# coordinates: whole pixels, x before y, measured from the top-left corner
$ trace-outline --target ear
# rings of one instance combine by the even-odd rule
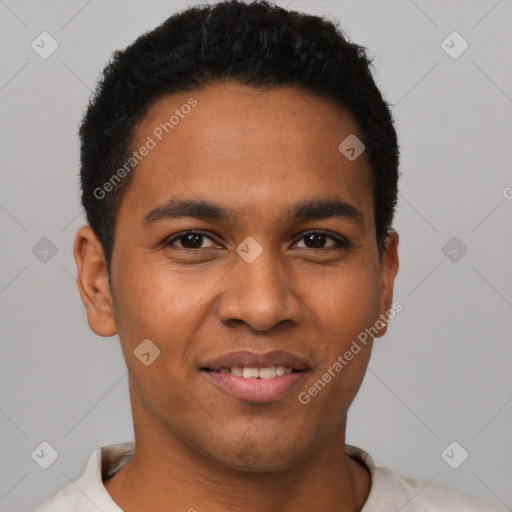
[[[74,256],[77,266],[77,283],[80,295],[87,311],[87,318],[90,328],[99,336],[109,337],[118,334],[114,320],[114,314],[111,294],[109,289],[105,258],[101,244],[90,226],[83,226],[77,232],[74,244]]]
[[[388,312],[392,307],[394,280],[398,270],[399,265],[398,252],[398,248],[399,236],[397,231],[393,230],[388,230],[385,242],[385,249],[382,255],[382,259],[380,267],[381,284],[380,297],[380,318],[385,323],[384,327],[380,328],[376,337],[381,337],[386,333],[387,329]]]

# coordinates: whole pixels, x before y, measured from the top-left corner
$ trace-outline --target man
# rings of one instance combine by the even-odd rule
[[[388,320],[401,306],[393,301],[393,284],[398,268],[398,233],[391,228],[397,195],[399,149],[390,111],[373,81],[364,49],[347,41],[339,29],[321,18],[288,11],[265,2],[249,3],[233,1],[184,10],[113,57],[89,106],[80,130],[82,200],[89,224],[78,231],[73,252],[78,266],[78,285],[91,329],[100,336],[119,335],[128,371],[136,442],[99,448],[90,459],[85,475],[35,510],[39,511],[279,511],[485,511],[494,509],[477,499],[407,478],[385,468],[376,468],[369,454],[345,442],[347,412],[361,384],[370,358],[373,338],[385,335]]]

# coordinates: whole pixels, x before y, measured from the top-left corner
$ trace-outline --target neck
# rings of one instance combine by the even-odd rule
[[[339,512],[360,511],[370,491],[371,479],[367,468],[345,455],[345,423],[339,425],[321,447],[297,463],[278,471],[245,471],[228,467],[194,450],[166,431],[136,422],[135,427],[135,455],[117,474],[103,483],[113,500],[126,512],[134,512],[147,509],[162,512],[242,510],[249,512],[290,512],[300,510],[315,512],[330,510]]]

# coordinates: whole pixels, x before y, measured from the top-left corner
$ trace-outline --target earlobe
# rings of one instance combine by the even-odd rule
[[[385,241],[385,249],[382,256],[381,271],[380,311],[380,319],[385,323],[384,327],[380,328],[376,337],[380,337],[386,334],[389,311],[392,307],[394,279],[398,271],[399,264],[398,251],[399,236],[397,231],[393,230],[388,230],[388,234]]]
[[[77,232],[74,244],[74,256],[77,266],[77,283],[79,292],[87,312],[87,318],[90,328],[99,336],[109,337],[117,334],[115,322],[111,295],[108,283],[105,258],[101,244],[92,229],[88,226],[83,226]]]

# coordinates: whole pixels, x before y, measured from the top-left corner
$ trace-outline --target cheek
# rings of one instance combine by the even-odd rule
[[[135,265],[128,265],[119,269],[117,281],[114,285],[116,312],[116,318],[130,329],[130,335],[134,334],[138,336],[160,338],[170,331],[188,315],[214,285],[213,279],[207,280],[203,274],[200,278],[189,272],[185,275],[178,270],[170,269],[163,265],[157,267],[142,263]]]
[[[124,268],[124,272],[118,272],[117,282],[114,286],[115,293],[116,315],[124,358],[130,374],[130,384],[133,388],[135,402],[157,413],[165,403],[166,409],[176,410],[187,406],[187,394],[184,389],[185,373],[190,370],[183,363],[188,341],[195,328],[193,323],[198,321],[194,316],[198,304],[205,293],[202,287],[197,287],[189,281],[184,282],[170,271],[156,270],[141,264],[137,269]],[[150,355],[145,363],[142,354],[150,352]]]
[[[316,349],[323,352],[321,359],[323,364],[316,370],[312,380],[317,383],[316,388],[311,390],[316,397],[318,406],[328,406],[329,402],[339,404],[341,410],[349,405],[359,389],[367,367],[371,351],[371,338],[364,329],[372,327],[379,315],[378,280],[365,268],[357,269],[348,267],[331,274],[329,279],[322,280],[322,286],[317,286],[309,292],[308,306],[319,320],[317,324],[322,333],[319,337],[324,342]]]
[[[145,388],[144,394],[158,396],[157,391],[166,391],[162,395],[170,399],[174,392],[168,388],[175,381],[173,389],[180,390],[180,383],[194,377],[195,368],[191,365],[195,351],[193,340],[198,339],[197,332],[199,328],[204,328],[205,316],[212,306],[211,299],[214,295],[219,276],[215,274],[184,272],[164,264],[150,266],[146,264],[140,263],[131,267],[118,267],[117,280],[114,284],[116,311],[116,319],[126,364],[140,386]],[[145,366],[135,357],[139,346],[147,338],[158,348],[154,349],[158,356],[150,366]],[[197,341],[204,342],[204,337]]]
[[[309,287],[306,296],[306,302],[308,307],[321,322],[321,325],[329,339],[333,341],[337,350],[341,350],[346,343],[357,336],[363,330],[374,323],[379,313],[379,282],[375,275],[364,266],[358,267],[348,265],[344,268],[339,268],[320,279],[316,279]]]

